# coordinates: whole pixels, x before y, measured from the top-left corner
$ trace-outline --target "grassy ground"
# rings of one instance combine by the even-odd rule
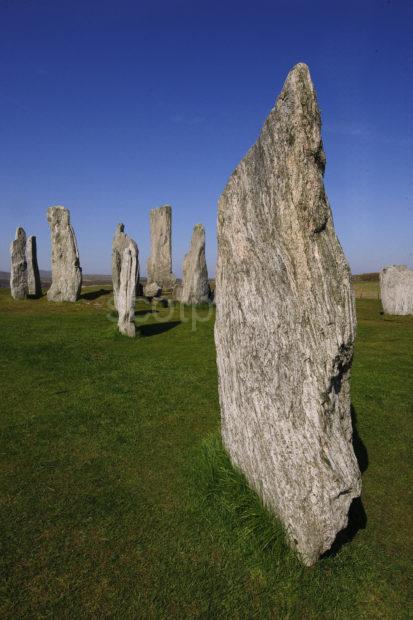
[[[356,298],[357,299],[372,299],[379,300],[380,296],[379,281],[353,281],[353,286]]]
[[[280,527],[262,508],[241,477],[232,470],[219,443],[219,417],[212,316],[192,330],[189,309],[184,316],[178,308],[147,315],[148,307],[139,306],[142,337],[132,340],[119,336],[110,317],[110,294],[90,291],[78,304],[48,304],[44,299],[11,302],[7,291],[0,291],[1,374],[0,457],[0,617],[10,618],[409,618],[413,611],[408,602],[410,561],[412,552],[411,515],[413,319],[382,317],[377,300],[358,300],[359,327],[352,386],[354,410],[357,421],[356,445],[363,470],[363,510],[359,508],[355,524],[363,529],[349,531],[349,542],[311,569],[303,568],[285,545]],[[207,319],[206,308],[198,314]]]

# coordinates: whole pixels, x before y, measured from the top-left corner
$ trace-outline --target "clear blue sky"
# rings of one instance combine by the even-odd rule
[[[71,210],[84,272],[110,273],[111,240],[116,223],[122,221],[139,244],[142,270],[145,274],[149,247],[149,209],[169,202],[173,207],[174,270],[180,275],[183,257],[188,247],[193,225],[199,222],[206,226],[208,263],[211,275],[215,272],[215,238],[216,204],[230,173],[256,139],[292,65],[305,61],[310,68],[322,111],[324,140],[327,159],[326,184],[338,234],[355,273],[377,270],[387,263],[406,263],[413,267],[413,68],[413,0],[303,1],[292,0],[252,1],[31,0],[0,0],[0,270],[9,270],[9,245],[18,224],[38,237],[40,268],[49,269],[49,228],[44,214],[49,205],[62,204]]]

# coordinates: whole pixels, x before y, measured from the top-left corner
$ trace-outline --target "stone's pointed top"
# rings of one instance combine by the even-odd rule
[[[118,223],[116,227],[115,235],[116,234],[123,233],[125,229],[125,225],[122,223]]]
[[[204,231],[204,227],[203,224],[196,224],[194,227],[194,231],[197,230]]]
[[[25,231],[22,227],[18,227],[16,230],[15,239],[18,240],[26,240],[26,235]]]

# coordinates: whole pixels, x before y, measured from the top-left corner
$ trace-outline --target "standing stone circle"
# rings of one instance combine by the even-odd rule
[[[129,247],[129,244],[131,240],[128,235],[124,231],[124,223],[118,224],[113,238],[112,247],[112,276],[114,300],[114,304],[116,311],[118,308],[118,302],[117,302],[120,286],[120,277],[124,250]],[[139,260],[137,263],[138,269],[137,274],[136,289],[139,284]]]
[[[39,270],[38,266],[37,255],[37,247],[36,236],[29,236],[27,240],[27,261],[28,283],[28,291],[29,295],[37,297],[41,296],[41,283]]]
[[[75,234],[73,228],[70,223],[70,214],[69,210],[62,206],[54,206],[48,208],[47,217],[51,232],[51,241],[52,251],[51,255],[52,269],[52,283],[47,293],[47,299],[50,301],[67,301],[74,302],[79,298],[82,284],[82,272],[80,265],[79,256]]]
[[[134,321],[135,313],[136,289],[139,270],[138,249],[136,244],[132,239],[128,239],[127,247],[123,250],[120,274],[120,283],[117,296],[118,312],[118,325],[120,333],[134,338],[136,329]]]
[[[151,284],[155,282],[163,289],[168,288],[173,288],[176,281],[176,277],[172,272],[172,243],[171,239],[172,231],[172,209],[170,205],[164,205],[164,206],[150,210],[150,217],[151,254],[147,263],[147,285]]]
[[[386,314],[397,315],[408,315],[413,314],[413,270],[404,265],[392,265],[382,269],[380,273],[380,292],[383,309]]]
[[[15,299],[25,299],[28,294],[28,279],[27,272],[26,249],[26,233],[22,227],[17,227],[15,238],[10,246],[11,258],[10,282],[11,296]]]
[[[208,303],[210,296],[210,291],[205,254],[205,231],[202,224],[196,224],[193,231],[190,250],[184,259],[183,266],[183,272],[182,289],[180,293],[180,301],[184,304],[195,304]]]
[[[332,545],[338,532],[347,526],[350,503],[361,493],[360,470],[353,450],[349,382],[356,326],[356,319],[349,267],[336,235],[323,181],[325,158],[322,144],[320,114],[308,67],[299,63],[290,72],[276,103],[265,122],[258,140],[234,171],[220,199],[218,211],[218,249],[215,339],[216,344],[223,442],[234,465],[241,470],[268,508],[280,518],[290,542],[305,565],[311,565]]]

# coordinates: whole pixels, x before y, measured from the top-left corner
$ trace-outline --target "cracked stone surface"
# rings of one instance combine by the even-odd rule
[[[75,234],[73,228],[70,223],[70,214],[69,210],[62,206],[54,206],[48,208],[47,217],[51,233],[51,238],[52,254],[51,258],[52,268],[52,283],[47,293],[48,300],[57,302],[64,301],[75,302],[80,296],[82,281],[82,271],[80,265],[79,256]]]
[[[258,140],[233,172],[220,200],[218,210],[218,249],[215,339],[216,343],[223,442],[234,465],[239,468],[267,506],[283,523],[288,539],[305,565],[311,565],[332,545],[338,532],[347,526],[350,503],[361,493],[361,476],[353,449],[349,382],[356,326],[355,308],[348,264],[336,235],[323,181],[325,158],[321,137],[321,120],[315,92],[307,65],[299,64],[290,71],[277,102],[265,122]]]
[[[26,254],[27,262],[28,284],[28,294],[37,297],[41,296],[41,282],[37,258],[37,247],[36,236],[29,236],[27,240],[27,249]]]
[[[392,265],[382,269],[380,273],[380,292],[383,309],[386,314],[397,315],[408,315],[413,314],[413,270],[404,265]]]
[[[120,333],[130,337],[134,337],[136,330],[134,321],[135,313],[136,288],[139,271],[138,249],[136,243],[129,237],[127,247],[123,250],[121,266],[119,286],[117,298],[118,310],[118,326]]]
[[[208,274],[205,255],[205,231],[202,224],[197,224],[193,230],[190,250],[184,259],[183,266],[183,270],[182,289],[179,294],[181,303],[188,304],[195,304],[208,303],[210,296],[210,289],[208,279]]]
[[[15,299],[25,299],[28,294],[28,280],[26,254],[26,233],[22,227],[18,227],[16,231],[15,240],[13,240],[10,247],[11,257],[10,282],[11,296]]]
[[[114,300],[114,306],[117,311],[118,307],[117,302],[120,286],[120,277],[124,250],[129,247],[130,238],[124,231],[125,228],[123,223],[119,223],[116,228],[112,243],[112,276]],[[138,269],[137,273],[136,290],[138,290],[139,284],[139,261],[137,261],[137,267]]]
[[[161,207],[150,210],[150,222],[151,254],[147,263],[147,284],[155,282],[163,289],[173,288],[176,281],[176,277],[172,272],[172,243],[171,239],[172,233],[172,209],[170,205],[165,205]]]

